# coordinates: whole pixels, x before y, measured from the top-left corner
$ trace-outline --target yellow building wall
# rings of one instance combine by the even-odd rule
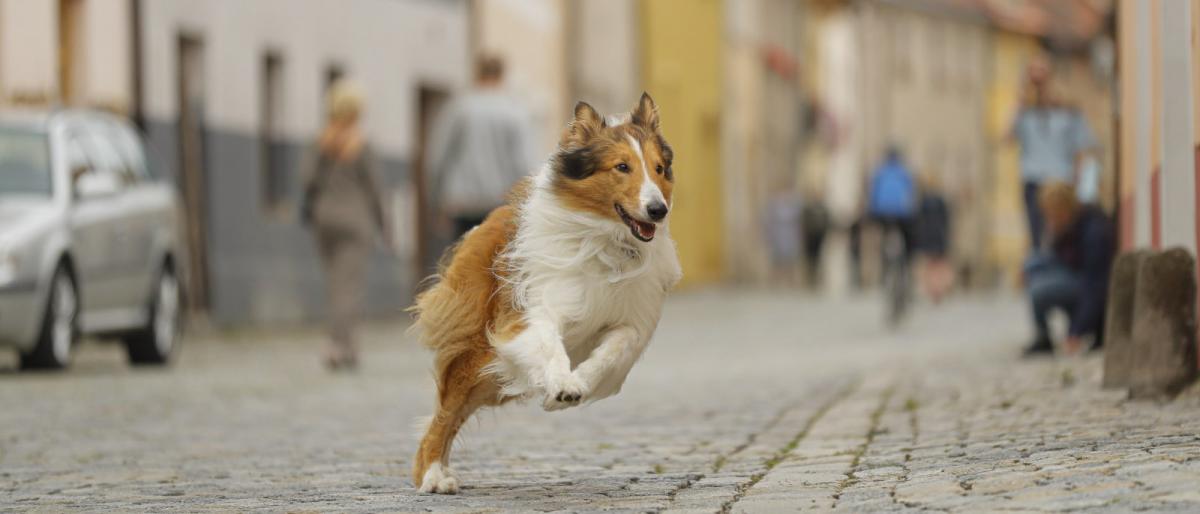
[[[676,180],[670,221],[671,233],[677,243],[684,274],[684,283],[692,285],[716,281],[722,277],[724,269],[722,232],[723,222],[720,165],[720,108],[722,5],[721,0],[656,0],[641,3],[642,72],[645,88],[658,104],[663,132],[675,153],[674,168]]]
[[[989,138],[996,146],[992,156],[994,171],[990,192],[993,211],[989,255],[995,265],[1012,284],[1019,278],[1021,265],[1028,247],[1027,221],[1024,212],[1023,188],[1020,173],[1018,145],[1007,140],[1012,120],[1018,109],[1026,63],[1040,50],[1036,40],[1026,36],[996,32],[992,40],[993,66],[987,100],[987,125]]]

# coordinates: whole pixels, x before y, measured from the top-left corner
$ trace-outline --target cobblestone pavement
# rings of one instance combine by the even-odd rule
[[[305,331],[253,333],[191,339],[178,365],[166,370],[130,370],[115,345],[84,345],[75,368],[64,374],[0,373],[0,510],[175,511],[422,511],[455,512],[537,511],[726,512],[957,510],[1199,511],[1200,507],[1200,403],[1193,395],[1170,403],[1127,402],[1119,392],[1099,391],[1099,358],[1021,362],[1015,356],[1027,333],[1024,309],[1016,300],[966,299],[935,309],[923,306],[908,326],[894,335],[883,331],[878,299],[815,300],[782,293],[712,291],[678,295],[671,300],[656,339],[619,396],[579,409],[547,414],[530,404],[484,412],[461,439],[453,463],[465,487],[457,497],[416,494],[407,474],[415,444],[411,422],[432,408],[429,356],[395,325],[373,325],[367,334],[365,368],[355,375],[328,375],[316,365],[320,335]]]

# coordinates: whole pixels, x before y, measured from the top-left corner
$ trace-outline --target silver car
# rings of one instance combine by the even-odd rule
[[[106,114],[87,111],[65,110],[49,112],[12,112],[0,114],[0,345],[18,349],[22,368],[63,368],[69,364],[73,346],[81,334],[117,339],[125,343],[130,361],[136,364],[168,363],[177,345],[180,327],[182,270],[179,259],[179,203],[173,188],[152,176],[143,143],[128,122]]]

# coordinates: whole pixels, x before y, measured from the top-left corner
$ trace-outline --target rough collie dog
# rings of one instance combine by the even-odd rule
[[[658,322],[666,293],[681,279],[681,270],[667,224],[673,184],[672,151],[660,132],[657,106],[645,93],[631,112],[603,119],[588,103],[578,102],[555,152],[538,172],[514,188],[507,205],[495,210],[446,254],[436,284],[419,296],[414,307],[422,343],[434,351],[438,404],[413,462],[413,481],[422,492],[457,493],[458,482],[448,467],[449,450],[462,424],[480,407],[499,405],[514,399],[539,398],[545,411],[559,410],[615,395],[648,344]]]

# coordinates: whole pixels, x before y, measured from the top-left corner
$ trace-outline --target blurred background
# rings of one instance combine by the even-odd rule
[[[353,78],[365,100],[362,128],[377,158],[393,251],[372,249],[366,305],[371,314],[395,313],[408,304],[446,242],[433,218],[425,153],[438,112],[453,97],[473,87],[477,58],[492,55],[504,63],[503,89],[530,115],[532,151],[540,160],[551,151],[576,99],[588,100],[603,113],[627,111],[645,89],[660,105],[665,133],[676,150],[678,185],[671,225],[690,288],[722,283],[790,285],[837,296],[880,282],[879,235],[863,225],[866,183],[890,146],[900,149],[913,174],[937,188],[952,212],[947,253],[954,290],[1015,289],[1028,248],[1018,146],[1006,138],[1026,91],[1026,68],[1033,59],[1046,59],[1063,102],[1082,114],[1093,135],[1099,172],[1094,202],[1112,215],[1152,188],[1135,186],[1161,161],[1162,85],[1175,79],[1158,36],[1167,2],[1092,0],[472,0],[35,0],[0,0],[0,108],[21,109],[63,106],[97,108],[129,118],[143,132],[163,178],[173,184],[182,200],[188,305],[195,318],[221,326],[299,322],[323,317],[325,304],[317,252],[300,219],[302,157],[325,123],[324,93],[339,78]],[[773,217],[795,221],[770,206],[787,194],[802,214],[803,250],[782,267],[773,257]],[[1130,211],[1120,218],[1122,246],[1153,235]],[[808,270],[789,276],[792,264]]]

